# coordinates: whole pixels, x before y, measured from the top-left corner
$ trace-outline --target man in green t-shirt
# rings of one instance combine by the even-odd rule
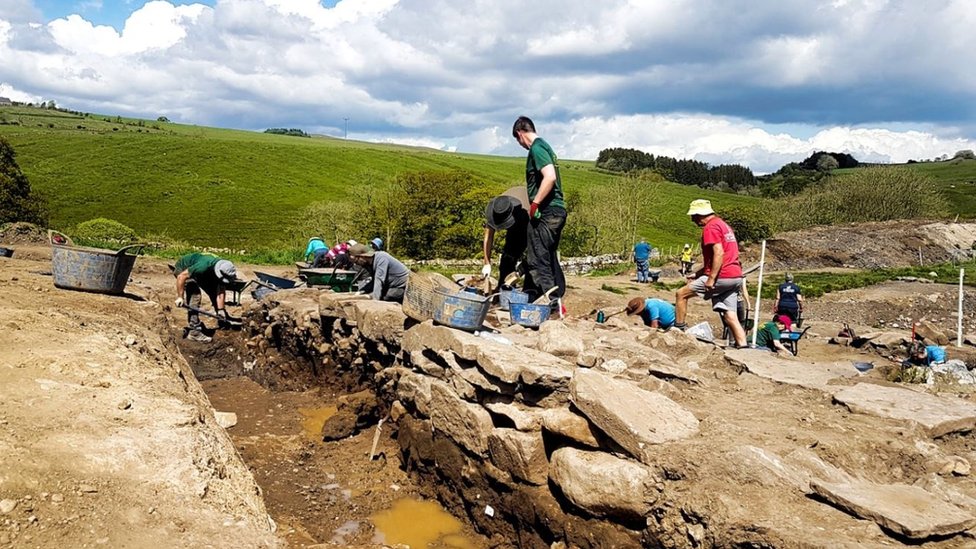
[[[177,307],[187,306],[192,309],[201,309],[201,292],[205,292],[209,297],[218,317],[226,323],[232,320],[225,308],[225,293],[226,285],[236,278],[236,267],[230,262],[208,253],[193,253],[181,257],[174,266],[174,274],[176,281]],[[187,314],[188,326],[187,338],[195,341],[208,342],[212,339],[203,333],[204,326],[197,312],[189,310]]]
[[[558,289],[551,294],[553,308],[558,307],[558,299],[564,295],[566,286],[564,275],[558,260],[557,250],[567,215],[556,155],[550,145],[536,134],[534,123],[528,117],[522,116],[513,125],[513,136],[521,146],[529,151],[526,163],[526,184],[529,200],[529,223],[527,237],[527,261],[531,278],[537,288],[526,289],[532,299],[554,287]]]
[[[793,354],[780,342],[781,332],[785,330],[786,326],[778,317],[775,321],[767,322],[761,326],[757,332],[757,336],[756,343],[757,347],[766,349],[777,353],[781,352],[791,356]]]

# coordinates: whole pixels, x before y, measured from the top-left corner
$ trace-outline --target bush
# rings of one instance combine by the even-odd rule
[[[134,243],[138,238],[136,232],[128,226],[113,220],[104,218],[97,218],[77,224],[74,235],[81,243],[96,245],[124,245]]]
[[[753,242],[758,242],[773,236],[773,231],[770,216],[764,212],[765,208],[749,207],[736,207],[721,211],[719,216],[730,225],[735,233],[738,242],[742,243]]]
[[[816,188],[808,188],[798,195],[784,200],[775,208],[770,209],[778,215],[775,225],[778,230],[792,230],[815,225],[920,218],[938,218],[946,215],[949,210],[949,205],[932,179],[916,171],[890,167],[873,167],[854,170],[848,174],[826,178],[824,184]]]

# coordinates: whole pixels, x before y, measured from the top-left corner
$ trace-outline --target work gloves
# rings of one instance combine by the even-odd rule
[[[530,204],[529,213],[529,217],[533,219],[534,219],[540,216],[539,211],[538,213],[539,204],[533,202]]]
[[[184,305],[184,299],[181,297],[180,297],[175,300],[175,304],[177,308],[182,308]]]
[[[481,273],[484,278],[490,277],[492,268],[490,264],[484,264],[482,268]]]

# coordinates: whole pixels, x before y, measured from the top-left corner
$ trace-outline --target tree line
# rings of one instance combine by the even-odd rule
[[[703,188],[737,192],[747,190],[756,186],[756,178],[750,168],[736,164],[727,164],[712,166],[705,162],[687,159],[678,159],[666,156],[658,156],[631,148],[610,148],[601,150],[596,161],[596,167],[610,171],[628,173],[643,170],[650,170],[661,175],[666,179],[680,184],[697,186]]]

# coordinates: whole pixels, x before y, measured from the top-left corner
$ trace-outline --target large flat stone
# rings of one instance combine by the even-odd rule
[[[628,520],[642,519],[647,513],[656,497],[656,492],[653,487],[658,480],[649,468],[636,462],[619,458],[603,452],[588,452],[569,447],[556,449],[550,458],[549,477],[560,489],[565,497],[575,506],[594,516]]]
[[[520,383],[550,390],[566,390],[573,374],[574,366],[568,362],[547,353],[521,347],[487,342],[479,350],[477,356],[477,364],[485,373],[508,383]]]
[[[541,351],[555,355],[574,359],[584,351],[584,342],[577,331],[570,327],[560,320],[551,320],[542,324],[538,331],[538,342],[536,348]]]
[[[400,376],[398,381],[396,390],[398,399],[402,402],[406,403],[419,413],[423,417],[430,417],[430,412],[432,396],[432,387],[433,378],[423,374],[412,372],[407,372]]]
[[[862,480],[843,483],[811,482],[811,487],[816,494],[840,508],[856,516],[874,521],[883,528],[898,535],[917,540],[922,540],[936,536],[947,536],[962,532],[976,526],[976,518],[970,513],[919,487],[906,485],[881,485]]]
[[[430,349],[436,351],[450,350],[460,358],[466,360],[475,360],[480,346],[490,342],[465,332],[442,326],[435,326],[432,321],[427,321],[411,328],[404,333],[401,347],[408,352]]]
[[[509,419],[518,431],[540,431],[542,424],[544,412],[537,409],[529,409],[520,405],[502,402],[486,402],[482,405],[491,412]]]
[[[914,422],[924,427],[932,437],[940,437],[950,433],[973,430],[976,425],[976,406],[954,398],[943,397],[902,388],[860,383],[853,386],[839,388],[833,394],[834,400],[854,412],[888,418]]]
[[[580,368],[575,373],[570,388],[572,402],[592,423],[634,457],[651,465],[650,446],[683,439],[698,433],[698,422],[693,414],[665,396],[658,393],[646,391],[629,382],[615,379],[595,371]]]
[[[849,364],[819,364],[785,359],[773,353],[760,350],[743,349],[739,350],[726,350],[725,355],[726,359],[734,368],[780,383],[814,389],[825,390],[831,380],[858,375],[857,371]]]
[[[547,483],[548,477],[548,464],[541,432],[523,432],[512,429],[495,429],[488,438],[488,444],[491,461],[500,469],[525,482],[536,485],[543,485]]]
[[[358,301],[368,301],[372,298],[366,295],[357,295],[346,293],[324,292],[317,290],[306,290],[315,292],[318,303],[318,309],[319,313],[322,318],[346,318],[347,314],[346,307],[352,303]],[[271,295],[276,296],[285,292],[283,290]]]
[[[488,450],[487,439],[493,428],[492,421],[489,412],[479,405],[466,402],[447,384],[438,380],[431,380],[431,388],[430,417],[434,428],[442,432],[461,446],[481,457],[486,457]]]

